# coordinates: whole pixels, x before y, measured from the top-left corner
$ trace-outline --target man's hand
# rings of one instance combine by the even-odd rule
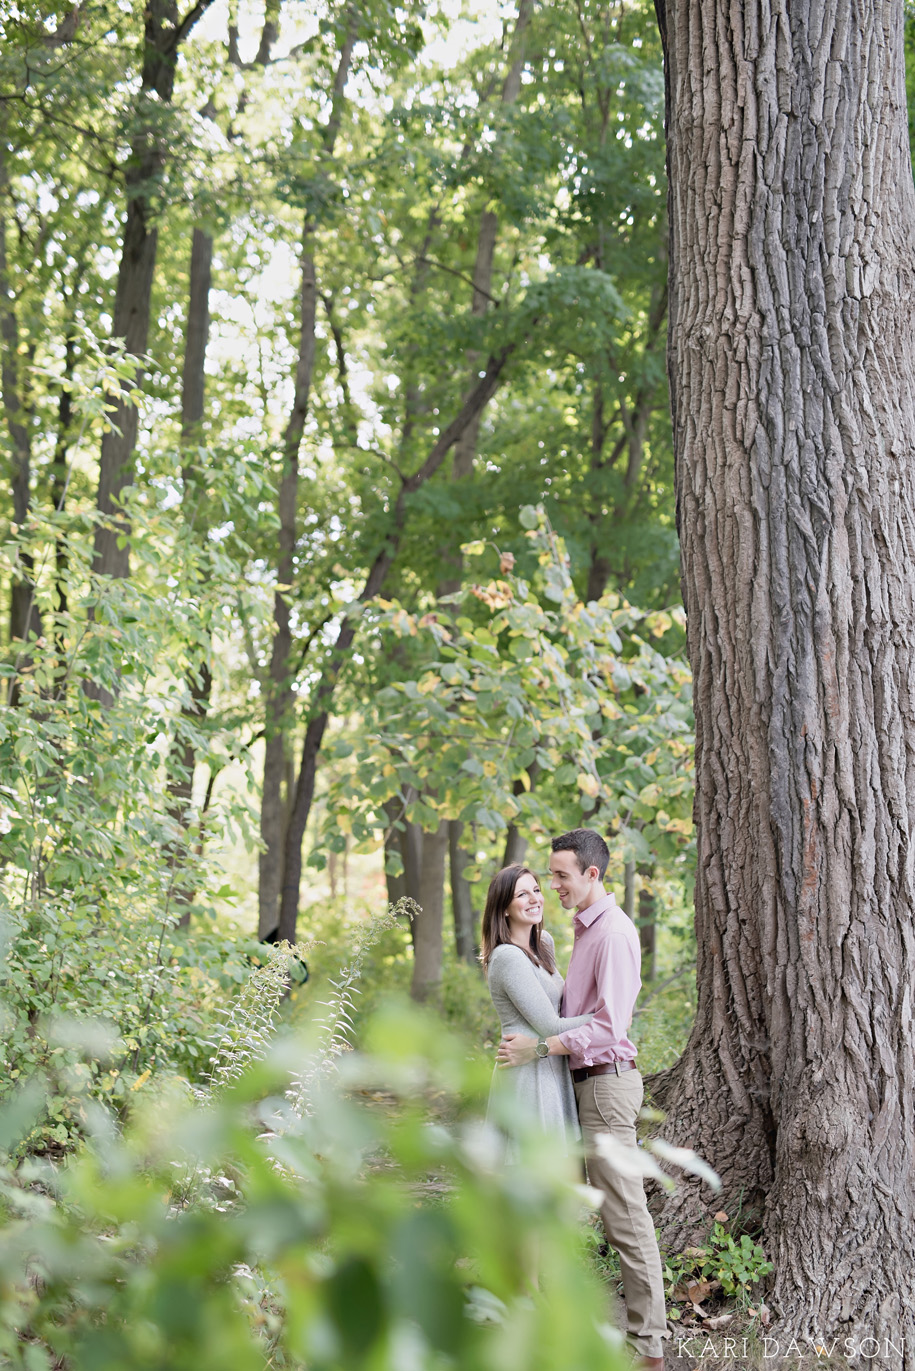
[[[535,1060],[535,1053],[536,1039],[524,1034],[508,1034],[502,1038],[497,1054],[497,1064],[501,1067],[514,1067],[529,1063]]]

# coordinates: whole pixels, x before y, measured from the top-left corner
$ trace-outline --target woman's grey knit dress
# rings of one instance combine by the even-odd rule
[[[558,1012],[564,987],[563,977],[556,971],[551,975],[533,964],[521,948],[512,944],[501,944],[493,950],[488,962],[488,982],[493,1003],[499,1015],[503,1034],[519,1033],[540,1037],[548,1037],[591,1022],[592,1014],[563,1019]],[[509,1091],[522,1102],[527,1114],[544,1129],[576,1140],[580,1135],[574,1091],[567,1056],[553,1055],[522,1066],[495,1070],[490,1096],[490,1114],[495,1097]],[[541,941],[553,952],[552,937],[544,931]]]

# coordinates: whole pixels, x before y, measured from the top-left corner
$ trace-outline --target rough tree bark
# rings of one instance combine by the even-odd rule
[[[882,1366],[915,1367],[913,1183],[915,1179],[915,1061],[911,1012],[915,974],[915,690],[911,655],[915,632],[915,205],[905,112],[902,6],[890,0],[806,0],[734,7],[721,0],[669,0],[659,13],[667,57],[671,249],[671,371],[683,578],[696,712],[698,1017],[687,1051],[654,1092],[668,1114],[664,1137],[693,1145],[720,1169],[727,1203],[741,1195],[757,1204],[776,1273],[772,1304],[785,1335],[878,1338]],[[688,1230],[701,1198],[687,1185],[664,1209],[669,1232]]]
[[[199,0],[179,19],[177,0],[147,0],[144,12],[141,85],[135,112],[136,124],[125,169],[127,206],[113,312],[112,338],[124,341],[129,354],[140,356],[147,351],[152,290],[158,240],[155,218],[155,197],[167,157],[167,136],[161,125],[161,109],[172,101],[179,47],[213,0]],[[114,409],[111,429],[101,440],[97,508],[107,521],[96,528],[94,568],[99,573],[120,577],[129,575],[129,547],[117,545],[128,527],[119,516],[119,500],[131,477],[138,422],[137,410],[126,389]]]

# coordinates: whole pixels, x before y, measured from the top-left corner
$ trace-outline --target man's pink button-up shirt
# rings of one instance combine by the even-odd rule
[[[594,1012],[594,1017],[590,1024],[559,1034],[560,1041],[570,1049],[570,1069],[617,1061],[632,1061],[636,1055],[636,1048],[626,1035],[641,984],[640,971],[641,952],[638,935],[633,922],[617,904],[612,894],[608,893],[586,909],[576,913],[573,920],[574,942],[564,991],[562,1015],[571,1017]]]

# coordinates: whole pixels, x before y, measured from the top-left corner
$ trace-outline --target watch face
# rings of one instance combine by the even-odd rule
[[[549,1048],[547,1042],[538,1042],[535,1049],[537,1056],[541,1058],[547,1057],[549,1054]]]

